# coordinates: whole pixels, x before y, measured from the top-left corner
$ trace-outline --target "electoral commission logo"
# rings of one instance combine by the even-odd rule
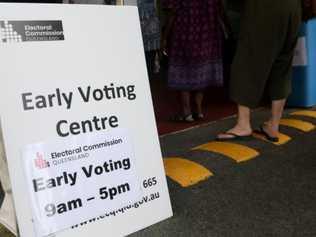
[[[0,21],[0,42],[7,43],[14,43],[30,41],[55,41],[64,40],[64,35],[62,21],[59,20],[55,21]]]
[[[50,163],[45,159],[44,160],[44,155],[42,153],[38,152],[37,151],[36,156],[34,160],[34,166],[38,169],[40,170],[45,169],[50,167]]]

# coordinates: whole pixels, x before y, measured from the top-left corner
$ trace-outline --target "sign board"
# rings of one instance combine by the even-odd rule
[[[127,235],[172,216],[172,212],[156,127],[145,60],[137,7],[91,6],[87,5],[1,4],[0,9],[0,74],[1,80],[0,107],[1,121],[13,190],[19,227],[22,237],[34,237],[53,236],[59,237],[122,236]]]

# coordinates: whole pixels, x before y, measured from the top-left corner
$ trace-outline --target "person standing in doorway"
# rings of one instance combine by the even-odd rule
[[[166,25],[163,32],[162,44],[163,54],[168,55],[169,64],[168,67],[168,87],[180,92],[181,110],[172,119],[176,121],[192,122],[196,119],[203,119],[202,103],[205,89],[210,86],[223,86],[223,61],[222,63],[223,54],[222,49],[224,36],[221,24],[223,17],[223,8],[221,0],[196,0],[192,1],[174,0],[164,0],[161,5],[166,12]],[[195,112],[191,108],[191,96],[195,106]]]
[[[160,48],[160,27],[157,9],[156,1],[152,0],[137,0],[137,7],[138,5],[142,33],[144,45],[146,60],[149,77],[153,77],[152,76],[154,72],[155,61],[158,51]]]
[[[230,93],[232,100],[238,104],[238,116],[236,125],[231,129],[224,133],[218,135],[217,140],[228,140],[244,138],[251,136],[253,131],[250,120],[251,109],[257,107],[266,91],[272,103],[271,118],[260,127],[259,132],[272,142],[278,142],[279,125],[287,98],[291,91],[291,85],[292,61],[297,40],[301,21],[301,0],[245,0],[241,25],[241,30],[236,55],[233,62],[230,89]]]

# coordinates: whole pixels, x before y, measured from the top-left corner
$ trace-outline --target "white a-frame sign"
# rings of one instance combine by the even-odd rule
[[[172,216],[172,212],[156,127],[147,73],[137,8],[129,7],[70,5],[0,4],[0,75],[1,79],[0,94],[0,115],[19,228],[22,237],[34,237],[54,236],[58,237],[123,236],[134,232]]]

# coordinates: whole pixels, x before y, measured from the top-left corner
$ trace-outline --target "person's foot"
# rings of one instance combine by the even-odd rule
[[[177,114],[179,115],[172,116],[170,120],[173,122],[186,122],[190,123],[195,121],[192,115],[192,114],[185,115],[181,115]]]
[[[243,127],[236,125],[235,127],[231,129],[224,133],[219,134],[216,139],[220,141],[223,140],[230,140],[244,138],[252,136],[252,131],[251,127]]]
[[[265,122],[261,127],[262,132],[264,132],[265,133],[267,137],[272,138],[271,140],[277,140],[279,136],[279,131],[277,126],[273,126],[270,122]]]
[[[193,113],[192,115],[195,120],[203,120],[205,116],[204,115],[203,113]]]

